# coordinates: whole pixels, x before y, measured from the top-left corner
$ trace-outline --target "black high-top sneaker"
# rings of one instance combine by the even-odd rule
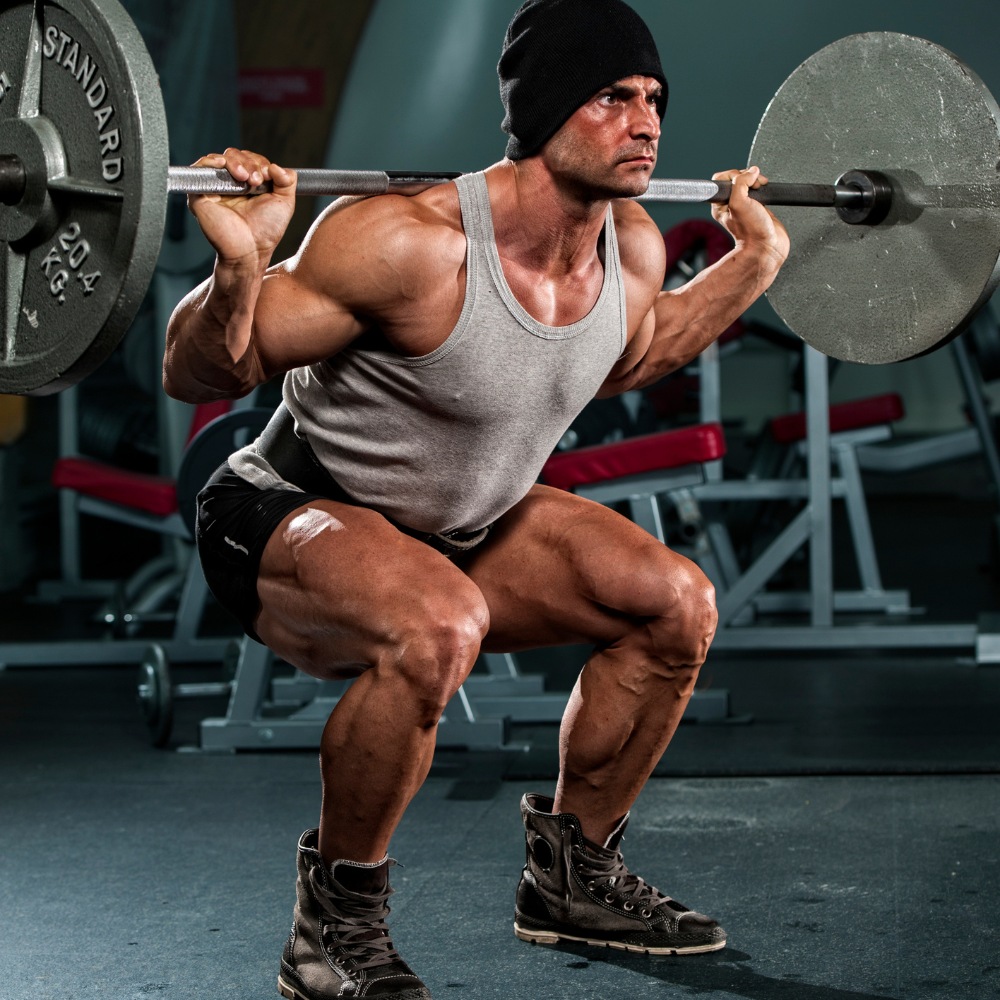
[[[727,936],[717,922],[680,904],[629,871],[618,849],[629,817],[624,817],[603,848],[585,840],[576,815],[552,813],[553,800],[539,795],[525,795],[520,804],[526,832],[526,863],[516,895],[515,934],[519,939],[542,944],[556,944],[560,939],[648,954],[693,954],[723,949]]]
[[[299,840],[297,862],[296,903],[291,933],[283,951],[278,986],[280,993],[290,1000],[331,1000],[342,997],[373,997],[400,1000],[431,1000],[431,993],[395,951],[385,921],[390,909],[386,901],[393,892],[388,883],[388,867],[395,862],[388,859],[375,866],[342,861],[326,868],[317,848],[318,830],[308,830]],[[336,877],[346,878],[344,868],[367,869],[383,886],[372,893],[348,890]]]

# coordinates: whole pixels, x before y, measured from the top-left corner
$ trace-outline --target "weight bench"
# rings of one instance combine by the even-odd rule
[[[797,460],[806,454],[806,414],[794,413],[772,419],[766,431],[770,442],[788,453],[781,474],[764,480],[758,471],[752,480],[709,481],[704,470],[725,455],[724,434],[719,423],[708,423],[554,455],[543,469],[543,481],[609,505],[626,503],[630,518],[665,543],[662,499],[669,499],[677,510],[685,540],[693,546],[688,554],[700,564],[717,588],[722,626],[751,624],[757,612],[805,612],[809,609],[810,594],[766,591],[765,586],[791,553],[766,552],[748,572],[741,570],[724,523],[706,522],[700,511],[703,501],[748,501],[806,499],[809,483],[800,476],[792,476]],[[836,611],[909,612],[909,600],[906,591],[888,591],[882,586],[857,457],[857,448],[891,437],[891,424],[904,416],[903,400],[894,392],[830,407],[830,455],[839,475],[831,481],[831,495],[845,500],[861,585],[858,591],[832,593]],[[820,576],[832,590],[832,564]]]
[[[666,542],[658,496],[704,483],[704,464],[723,458],[725,442],[722,426],[716,422],[633,437],[622,441],[554,454],[545,464],[541,478],[544,483],[608,505],[623,502],[629,506],[630,518],[661,541]]]
[[[853,544],[853,550],[860,581],[860,593],[834,593],[834,609],[850,611],[879,610],[892,613],[906,613],[910,610],[908,592],[884,590],[878,564],[861,474],[858,453],[859,448],[890,439],[893,424],[905,416],[904,402],[897,393],[888,393],[833,405],[829,409],[830,453],[838,474]],[[797,412],[776,417],[769,422],[768,435],[774,443],[786,449],[787,458],[782,464],[787,475],[791,466],[803,466],[805,457],[806,439],[805,412]],[[778,595],[762,595],[756,603],[760,610],[803,610],[806,604],[801,599],[796,602],[790,594]]]
[[[102,619],[120,635],[135,635],[142,622],[162,618],[160,609],[179,592],[185,580],[190,551],[191,528],[184,523],[178,510],[177,485],[175,476],[145,473],[119,467],[82,454],[59,457],[54,463],[50,479],[55,489],[70,497],[77,514],[86,514],[143,529],[164,537],[164,554],[147,562],[117,589],[110,605],[101,612]],[[203,427],[231,409],[230,401],[200,404],[194,409],[186,444],[190,444]]]
[[[902,399],[897,393],[889,393],[829,406],[829,455],[836,474],[830,481],[830,496],[844,500],[860,584],[859,590],[833,590],[833,561],[814,576],[813,585],[824,588],[821,598],[831,600],[834,611],[903,614],[911,612],[907,591],[887,591],[882,584],[861,476],[857,449],[891,438],[893,424],[905,415]],[[808,449],[805,412],[795,412],[773,418],[766,426],[746,480],[714,484],[700,492],[702,499],[762,501],[806,499],[808,482],[800,470],[804,467]],[[720,573],[717,588],[726,595],[741,582],[742,574],[726,528],[717,522],[708,528]],[[809,608],[811,595],[799,592],[766,590],[762,587],[751,600],[754,613],[806,612]],[[784,563],[772,563],[774,573]],[[766,560],[758,569],[768,567]]]

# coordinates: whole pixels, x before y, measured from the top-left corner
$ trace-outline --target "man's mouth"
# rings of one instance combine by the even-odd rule
[[[647,151],[638,151],[629,154],[620,158],[619,164],[629,164],[646,163],[651,164],[655,163],[655,153]]]

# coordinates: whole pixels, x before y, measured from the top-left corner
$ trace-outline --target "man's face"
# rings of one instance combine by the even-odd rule
[[[544,146],[541,154],[549,167],[558,178],[585,197],[600,199],[642,195],[646,190],[655,165],[660,131],[660,120],[656,105],[663,88],[655,78],[636,75],[621,79],[599,91],[572,115]]]

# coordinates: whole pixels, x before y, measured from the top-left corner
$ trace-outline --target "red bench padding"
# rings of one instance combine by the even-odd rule
[[[104,500],[165,518],[178,510],[176,483],[172,478],[120,469],[94,459],[83,457],[62,457],[54,463],[51,478],[52,485],[58,489],[70,489],[92,498]],[[194,411],[187,439],[187,444],[208,423],[233,409],[230,399],[198,404]]]
[[[725,442],[721,424],[711,423],[647,435],[609,444],[592,446],[552,455],[542,469],[542,482],[568,491],[577,486],[648,472],[707,462],[721,458],[725,453]]]
[[[57,488],[74,490],[84,495],[120,504],[131,509],[144,511],[159,516],[168,516],[178,509],[176,485],[172,478],[123,470],[91,459],[75,457],[65,457],[57,460],[53,468],[52,483]]]
[[[831,433],[854,430],[892,422],[902,418],[905,412],[901,397],[896,392],[833,405],[829,411]],[[804,411],[776,417],[770,421],[770,432],[775,441],[785,444],[801,441],[806,437],[806,417]]]

